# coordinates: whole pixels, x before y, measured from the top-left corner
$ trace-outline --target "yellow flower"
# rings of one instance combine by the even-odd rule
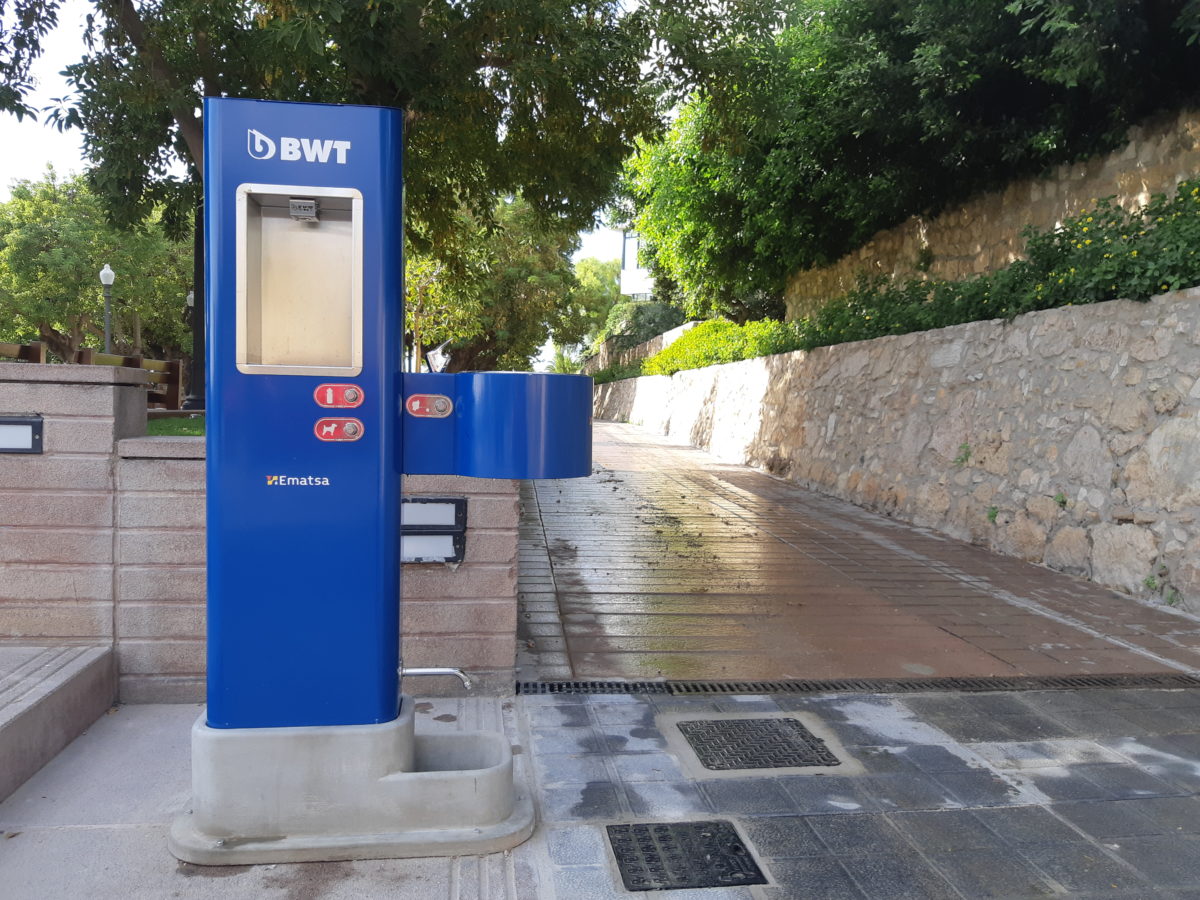
[[[1135,250],[1131,251],[1131,256],[1134,257],[1138,256],[1138,252],[1135,248]]]
[[[1092,240],[1090,239],[1086,239],[1084,243],[1088,245],[1092,244]]]

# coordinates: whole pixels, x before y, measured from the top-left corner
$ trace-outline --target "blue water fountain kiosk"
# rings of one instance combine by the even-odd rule
[[[169,845],[179,858],[204,865],[476,853],[510,848],[532,833],[534,812],[527,792],[514,783],[511,748],[503,734],[414,734],[412,699],[402,693],[399,648],[401,474],[454,474],[503,478],[576,477],[591,472],[590,378],[510,373],[403,374],[402,112],[394,109],[211,98],[204,102],[208,372],[207,432],[208,706],[192,730],[193,807],[173,824]]]

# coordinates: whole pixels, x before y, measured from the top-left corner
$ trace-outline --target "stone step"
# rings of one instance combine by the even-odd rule
[[[7,797],[88,727],[112,705],[117,694],[113,654],[109,646],[0,644],[0,801]]]

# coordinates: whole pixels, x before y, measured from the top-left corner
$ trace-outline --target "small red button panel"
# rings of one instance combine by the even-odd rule
[[[314,424],[314,433],[321,441],[336,442],[347,442],[359,440],[363,435],[364,429],[363,424],[358,418],[321,418]]]
[[[446,418],[453,412],[453,403],[448,396],[437,394],[413,394],[406,399],[405,406],[408,413],[416,417]]]
[[[351,384],[327,383],[318,386],[314,392],[314,399],[318,406],[326,408],[355,408],[361,406],[364,400],[363,390],[358,386]]]

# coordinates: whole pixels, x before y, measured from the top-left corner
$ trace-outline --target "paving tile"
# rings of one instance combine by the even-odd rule
[[[695,785],[683,782],[671,783],[647,783],[626,784],[625,791],[632,812],[635,816],[650,817],[657,819],[685,818],[697,815],[709,815],[715,808]],[[715,809],[719,813],[726,811]]]
[[[1172,887],[1179,886],[1200,887],[1200,841],[1172,836],[1153,838],[1124,838],[1111,850],[1114,854],[1135,868],[1153,884]]]
[[[563,728],[590,728],[593,724],[586,707],[579,704],[569,705],[537,705],[530,708],[528,714],[531,727],[552,729]]]
[[[956,797],[930,776],[915,772],[891,775],[868,776],[858,779],[862,789],[882,811],[954,808],[962,805]]]
[[[609,781],[611,777],[604,757],[598,754],[578,755],[580,756],[539,754],[534,757],[536,769],[540,783],[547,786],[601,782]]]
[[[934,774],[945,772],[966,772],[977,771],[986,765],[986,760],[963,747],[954,745],[912,745],[902,750],[905,760],[924,772]]]
[[[1057,894],[1054,888],[1036,868],[1005,850],[973,849],[931,856],[931,861],[944,877],[967,898],[988,898],[1012,897],[1030,898]]]
[[[1040,806],[977,809],[971,811],[975,818],[1004,841],[1015,846],[1028,846],[1061,843],[1078,843],[1088,840],[1085,836],[1052,814],[1047,808]]]
[[[589,866],[578,867],[555,868],[553,875],[555,887],[559,897],[570,898],[588,898],[588,900],[619,900],[619,898],[629,898],[630,894],[624,890],[617,876],[606,867]]]
[[[760,857],[776,859],[803,857],[826,856],[830,852],[808,825],[804,817],[796,816],[747,817],[741,822],[749,841]]]
[[[567,754],[571,755],[606,752],[607,744],[594,729],[580,728],[561,729],[555,728],[532,728],[530,746],[534,754]]]
[[[792,813],[797,812],[797,804],[777,779],[746,778],[738,779],[706,780],[699,786],[715,811],[725,814],[755,814],[762,815]],[[820,777],[816,776],[797,776],[802,777]]]
[[[883,900],[960,900],[962,896],[946,878],[918,857],[911,854],[882,854],[876,855],[847,857],[839,860],[856,884],[868,897]]]
[[[545,835],[548,851],[552,862],[561,866],[593,866],[606,858],[607,844],[602,826],[590,825],[555,825],[546,829]]]
[[[1193,834],[1200,835],[1200,799],[1193,797],[1169,797],[1129,800],[1124,804],[1126,808],[1134,810],[1157,824],[1164,833]]]
[[[1163,834],[1164,827],[1143,814],[1135,807],[1131,807],[1127,801],[1089,801],[1091,802],[1057,803],[1052,808],[1055,814],[1065,819],[1087,834],[1098,839],[1106,839]]]
[[[1073,773],[1081,775],[1106,791],[1109,796],[1115,799],[1125,799],[1176,796],[1183,792],[1181,788],[1156,777],[1138,766],[1118,764],[1101,764],[1099,765],[1083,765],[1071,767]]]
[[[579,786],[546,788],[541,791],[544,819],[548,822],[603,820],[619,818],[623,810],[619,789],[611,783],[595,783]]]
[[[980,807],[1001,806],[1029,802],[1027,792],[999,774],[984,769],[964,772],[949,772],[939,773],[933,776],[961,805],[969,807]]]
[[[1111,799],[1108,790],[1067,766],[1051,766],[1041,768],[1025,769],[1020,771],[1020,776],[1052,801],[1074,801]]]
[[[922,852],[928,855],[963,850],[987,848],[996,844],[996,835],[990,831],[968,810],[945,810],[891,813],[886,816],[889,822]]]
[[[806,817],[809,825],[829,850],[839,856],[888,853],[912,853],[911,848],[900,833],[881,815],[849,814],[834,816],[814,816]]]
[[[625,782],[668,782],[683,781],[684,774],[676,759],[669,754],[648,752],[616,755],[609,758],[620,779]]]
[[[859,778],[836,776],[788,776],[777,779],[790,797],[796,811],[802,814],[835,814],[856,813],[878,809],[862,785]]]
[[[863,765],[864,769],[870,774],[879,774],[912,773],[916,767],[909,757],[908,752],[909,748],[901,747],[863,747],[856,750],[854,758]]]
[[[781,887],[761,891],[763,896],[772,900],[797,900],[802,897],[823,900],[863,900],[867,895],[860,891],[844,867],[836,860],[828,858],[810,858],[806,859],[782,859],[768,860],[766,865],[771,874]]]
[[[1134,869],[1110,857],[1094,845],[1061,843],[1045,846],[1020,848],[1019,854],[1068,890],[1074,892],[1093,891],[1097,892],[1126,891],[1148,892],[1145,897],[1152,896],[1150,883]]]

